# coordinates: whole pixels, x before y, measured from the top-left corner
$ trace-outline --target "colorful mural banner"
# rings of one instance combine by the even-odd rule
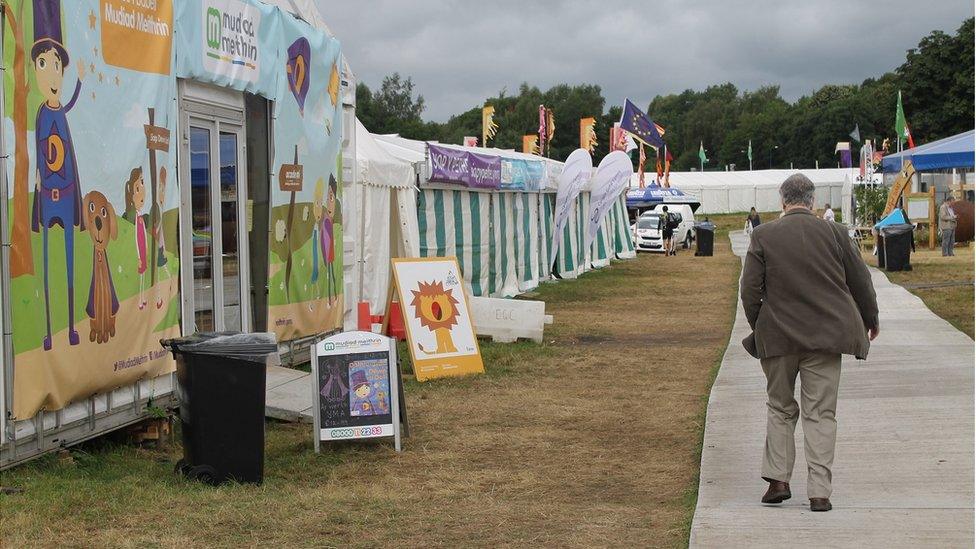
[[[343,231],[341,209],[341,106],[339,99],[338,64],[340,60],[339,42],[319,31],[311,32],[307,24],[291,16],[283,16],[279,25],[281,30],[279,48],[282,54],[274,106],[274,177],[271,190],[268,325],[280,341],[329,332],[341,328],[344,312],[342,253]]]
[[[261,95],[268,98],[277,98],[285,49],[281,44],[282,25],[295,17],[283,13],[276,7],[252,0],[180,0],[176,6],[177,43],[175,60],[177,76]],[[130,4],[124,0],[114,1]]]
[[[10,193],[3,200],[11,215],[10,309],[13,322],[14,381],[12,411],[15,419],[29,418],[41,409],[54,410],[93,394],[173,371],[174,362],[158,340],[178,335],[181,301],[179,295],[178,215],[179,193],[176,182],[176,79],[171,73],[174,25],[172,0],[136,4],[122,0],[12,0],[5,3],[3,139],[13,161],[6,164]]]

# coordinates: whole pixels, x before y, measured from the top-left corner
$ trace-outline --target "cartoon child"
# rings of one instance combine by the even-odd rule
[[[157,191],[157,201],[152,204],[150,217],[154,220],[152,231],[156,244],[156,250],[152,253],[157,266],[161,268],[168,275],[167,259],[165,255],[165,237],[163,219],[163,207],[165,203],[167,176],[167,171],[165,167],[160,167]],[[155,305],[157,309],[161,309],[164,304],[163,296],[159,295],[156,300]],[[158,294],[162,290],[157,287],[156,293]]]
[[[337,183],[334,177],[330,175],[328,196],[323,205],[324,186],[322,178],[317,181],[314,193],[313,213],[316,220],[316,227],[313,231],[313,249],[315,235],[317,235],[326,271],[326,286],[328,298],[328,306],[331,307],[338,298],[337,282],[334,267],[335,252],[334,247],[334,230],[335,216],[337,209]],[[317,282],[318,276],[317,253],[313,253],[313,268],[312,283]]]
[[[49,289],[49,266],[48,231],[56,225],[61,226],[64,233],[64,246],[67,287],[68,338],[71,346],[79,344],[79,336],[74,326],[74,229],[85,231],[85,224],[81,212],[82,197],[75,154],[66,114],[71,110],[79,96],[85,65],[79,60],[78,77],[71,97],[66,105],[61,105],[60,94],[64,81],[64,71],[69,62],[69,56],[63,44],[60,5],[60,0],[33,0],[34,28],[34,42],[31,53],[37,89],[43,99],[38,108],[35,127],[37,176],[32,213],[32,231],[42,233],[46,334],[43,339],[43,348],[49,351],[52,347],[51,308]]]
[[[351,376],[351,384],[353,387],[353,393],[350,404],[350,414],[353,416],[369,416],[377,413],[376,408],[371,397],[372,388],[367,379],[365,373],[361,370],[354,370]]]
[[[146,201],[146,191],[141,167],[132,169],[125,185],[125,202],[126,208],[124,217],[134,223],[136,235],[135,242],[138,261],[137,269],[140,279],[138,309],[143,310],[147,304],[144,293],[144,279],[148,264],[147,253],[147,233],[145,216],[141,213]]]

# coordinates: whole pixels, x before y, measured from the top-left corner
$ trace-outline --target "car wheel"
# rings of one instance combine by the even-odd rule
[[[688,249],[691,247],[692,237],[691,233],[690,231],[686,233],[686,237],[683,242],[683,247],[684,249]]]

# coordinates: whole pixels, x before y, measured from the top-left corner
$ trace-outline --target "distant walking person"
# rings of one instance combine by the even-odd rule
[[[830,222],[835,222],[835,215],[829,203],[825,205],[825,210],[823,214],[823,219]]]
[[[761,220],[759,215],[755,208],[756,207],[752,207],[748,216],[747,217],[744,228],[744,232],[751,237],[753,230],[761,224]]]
[[[939,210],[939,228],[941,233],[942,245],[942,257],[954,256],[955,233],[957,222],[957,217],[951,205],[952,199],[947,195]]]
[[[767,381],[767,434],[761,476],[769,485],[762,503],[779,503],[792,497],[789,484],[795,460],[794,430],[802,410],[804,447],[808,470],[807,493],[812,511],[829,511],[836,430],[835,413],[843,353],[866,359],[870,345],[879,332],[878,307],[871,277],[860,255],[849,240],[846,228],[838,223],[825,223],[814,214],[814,185],[805,175],[796,174],[785,180],[780,189],[784,212],[781,218],[755,228],[744,264],[740,289],[744,310],[753,333],[742,342],[751,355],[759,359]],[[801,381],[801,408],[793,397],[797,375]]]
[[[662,206],[662,215],[659,217],[658,228],[662,236],[662,243],[664,250],[666,256],[675,255],[674,236],[674,231],[678,224],[675,214],[669,212],[667,206]]]

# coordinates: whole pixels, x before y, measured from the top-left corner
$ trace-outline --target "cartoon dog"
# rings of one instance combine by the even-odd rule
[[[83,203],[86,226],[94,246],[92,275],[86,312],[90,318],[90,342],[105,343],[115,335],[115,316],[119,308],[119,304],[112,279],[107,250],[109,241],[117,239],[117,220],[115,211],[104,195],[97,191],[91,191],[84,196]]]

